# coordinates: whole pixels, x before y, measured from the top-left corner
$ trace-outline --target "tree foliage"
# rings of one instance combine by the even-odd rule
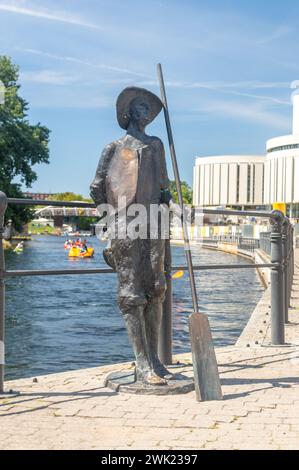
[[[91,202],[91,199],[85,198],[82,195],[71,192],[64,192],[62,193],[57,193],[50,197],[52,198],[49,199],[53,200],[69,202],[74,201]]]
[[[5,87],[5,100],[3,104],[0,104],[0,190],[6,193],[10,197],[23,197],[21,184],[29,188],[38,177],[32,167],[36,164],[43,163],[49,163],[49,151],[48,147],[50,130],[39,123],[35,125],[30,124],[28,117],[29,104],[19,95],[20,85],[18,84],[19,72],[19,68],[6,56],[0,56],[0,79]],[[30,220],[31,212],[28,208],[20,207],[11,207],[7,210],[5,220],[12,219],[16,229],[20,230],[22,225]]]
[[[184,181],[182,181],[181,184],[182,191],[183,201],[186,204],[192,204],[193,197],[193,193],[191,187]],[[178,198],[177,189],[175,181],[170,181],[169,189],[175,201],[178,202]]]

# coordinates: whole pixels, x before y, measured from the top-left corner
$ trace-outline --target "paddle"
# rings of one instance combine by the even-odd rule
[[[161,64],[157,64],[157,70],[162,102],[164,109],[164,114],[168,137],[169,145],[180,208],[184,240],[184,247],[187,261],[194,313],[189,316],[189,327],[192,355],[196,396],[197,401],[218,400],[222,399],[222,395],[217,363],[208,318],[205,314],[199,313],[198,304],[190,246],[186,220],[184,216],[184,206],[181,187],[181,183],[174,144],[168,108],[164,81]]]
[[[178,271],[177,271],[172,275],[172,279],[178,279],[184,276],[184,271],[180,270]]]

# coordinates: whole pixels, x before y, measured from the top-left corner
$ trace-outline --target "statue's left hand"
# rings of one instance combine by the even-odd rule
[[[169,207],[169,204],[172,199],[172,195],[168,189],[163,189],[165,190],[161,190],[161,193],[160,204],[167,204]]]

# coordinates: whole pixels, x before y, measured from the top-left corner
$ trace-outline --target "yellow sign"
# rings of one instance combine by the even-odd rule
[[[284,203],[280,203],[276,202],[274,203],[273,204],[273,210],[278,210],[282,212],[283,212],[284,215],[286,215],[286,204]]]

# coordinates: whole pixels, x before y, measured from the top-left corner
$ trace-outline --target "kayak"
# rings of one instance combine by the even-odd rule
[[[23,252],[23,248],[15,248],[13,251],[16,253],[22,253]]]
[[[69,251],[68,256],[71,257],[88,258],[93,257],[94,253],[94,249],[90,247],[87,248],[87,251],[82,253],[79,247],[72,247]]]

